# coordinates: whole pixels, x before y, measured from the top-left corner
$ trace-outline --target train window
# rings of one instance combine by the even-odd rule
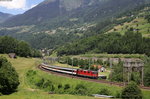
[[[93,72],[93,74],[97,74],[97,72]]]

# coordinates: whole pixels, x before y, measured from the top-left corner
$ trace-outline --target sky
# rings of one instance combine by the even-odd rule
[[[21,14],[30,9],[34,7],[38,4],[42,2],[43,1],[45,0],[0,0],[0,12],[14,14],[14,15]]]

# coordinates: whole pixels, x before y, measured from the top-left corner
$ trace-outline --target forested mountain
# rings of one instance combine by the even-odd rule
[[[7,13],[0,12],[0,23],[4,21],[12,16],[11,14],[7,14]]]
[[[23,14],[17,15],[10,18],[1,24],[2,28],[0,28],[0,35],[4,36],[5,35],[9,35],[21,40],[24,40],[30,43],[33,47],[38,49],[42,48],[46,48],[55,49],[55,48],[68,42],[72,42],[76,40],[88,37],[99,34],[106,31],[107,30],[112,28],[115,22],[118,17],[122,16],[122,14],[127,16],[129,21],[136,17],[131,16],[135,14],[129,12],[133,10],[141,8],[142,6],[146,4],[149,0],[145,1],[146,0],[45,0],[45,1],[41,3],[35,7],[27,11]],[[127,20],[122,20],[125,21]]]
[[[64,46],[58,48],[57,51],[57,55],[75,55],[89,53],[100,53],[119,54],[121,53],[126,54],[145,54],[149,56],[150,56],[150,12],[150,6],[149,4],[136,9],[135,9],[131,11],[127,11],[127,13],[124,13],[119,16],[119,17],[112,21],[105,21],[103,24],[101,23],[96,26],[97,27],[91,28],[90,33],[97,33],[97,35],[88,37],[74,42],[73,43],[69,43]]]
[[[131,9],[144,3],[144,0],[46,0],[37,6],[27,11],[23,14],[15,16],[3,23],[4,26],[11,26],[30,25],[34,25],[38,24],[42,25],[47,26],[47,28],[53,27],[62,26],[62,24],[66,26],[67,24],[67,26],[73,23],[69,21],[70,18],[76,18],[75,23],[79,23],[84,22],[94,21],[107,18],[108,17],[112,17],[119,13],[128,9]]]

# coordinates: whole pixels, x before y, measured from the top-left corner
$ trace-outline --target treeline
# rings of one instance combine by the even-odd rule
[[[0,40],[0,53],[4,54],[7,53],[7,54],[10,53],[15,53],[19,56],[24,57],[41,57],[41,54],[38,50],[31,48],[31,46],[27,43],[23,41],[19,41],[11,37],[7,36],[3,36],[3,38],[1,35]]]
[[[150,38],[148,38],[142,37],[141,33],[134,33],[132,29],[122,35],[118,33],[114,33],[104,34],[87,38],[87,39],[80,40],[71,44],[67,44],[64,46],[57,49],[57,54],[58,56],[67,55],[75,55],[89,53],[87,52],[94,53],[100,53],[117,54],[121,54],[119,53],[126,54],[145,54],[149,56],[150,56]]]
[[[109,61],[103,61],[99,59],[98,60],[94,60],[94,61],[90,59],[83,59],[73,58],[67,57],[64,57],[60,58],[59,62],[63,64],[67,64],[72,66],[82,68],[80,69],[92,70],[97,71],[98,70],[98,66],[96,65],[104,66],[105,67],[110,65]]]

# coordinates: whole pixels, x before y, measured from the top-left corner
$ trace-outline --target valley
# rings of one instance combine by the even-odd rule
[[[0,99],[50,99],[48,98],[57,99],[98,99],[92,94],[105,95],[102,99],[108,99],[107,96],[122,99],[150,99],[150,22],[150,0],[39,0],[38,3],[34,1],[25,0],[24,5],[19,8],[13,8],[13,6],[8,7],[7,3],[0,3],[0,80]],[[9,3],[14,5],[13,1]],[[11,12],[7,13],[4,12]],[[11,14],[16,13],[18,14]]]

